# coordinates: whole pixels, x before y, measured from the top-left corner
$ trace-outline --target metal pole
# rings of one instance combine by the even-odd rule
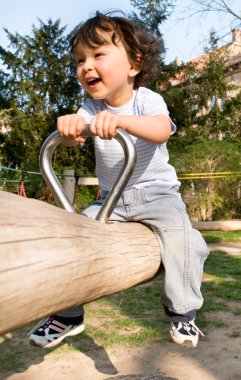
[[[118,128],[115,138],[121,145],[123,149],[125,161],[122,169],[112,189],[109,193],[101,209],[96,218],[96,220],[103,222],[107,222],[116,204],[128,182],[134,170],[136,162],[136,152],[135,147],[129,135],[124,131]],[[58,145],[64,141],[65,137],[61,136],[56,130],[46,139],[41,148],[39,157],[40,169],[43,177],[53,193],[58,203],[69,212],[76,212],[65,193],[52,167],[52,159],[54,151]],[[91,136],[88,124],[85,129],[80,136],[87,137]]]

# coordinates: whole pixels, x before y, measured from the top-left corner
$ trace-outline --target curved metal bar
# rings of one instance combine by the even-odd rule
[[[136,152],[135,147],[129,135],[124,131],[118,128],[115,138],[122,146],[124,153],[125,161],[122,169],[112,189],[108,194],[102,207],[96,218],[96,220],[103,222],[107,222],[116,204],[129,180],[134,170],[136,162]],[[41,148],[39,159],[40,169],[43,177],[53,193],[58,203],[69,212],[75,212],[74,208],[67,197],[52,167],[52,159],[54,151],[59,144],[65,140],[65,137],[61,136],[56,130],[46,139]],[[85,129],[80,136],[87,137],[91,136],[88,124]]]

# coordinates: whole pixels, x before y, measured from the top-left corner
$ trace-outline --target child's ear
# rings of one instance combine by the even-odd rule
[[[142,64],[138,65],[131,64],[131,65],[130,69],[129,74],[131,77],[135,77],[141,70],[141,65]],[[138,63],[141,63],[141,55],[139,54],[136,55],[136,61],[137,59]]]
[[[136,68],[138,67],[131,66],[129,72],[129,76],[131,77],[135,77],[138,73],[139,75],[139,73],[141,70],[141,68]]]

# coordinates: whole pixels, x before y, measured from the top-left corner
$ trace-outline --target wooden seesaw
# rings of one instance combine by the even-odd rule
[[[112,190],[109,194],[96,220],[92,220],[86,217],[76,214],[64,191],[52,169],[52,157],[54,150],[64,139],[56,132],[49,136],[43,145],[40,154],[40,167],[45,180],[52,190],[57,200],[65,210],[34,199],[27,199],[5,192],[0,192],[0,208],[1,212],[0,225],[0,335],[61,310],[67,309],[131,287],[152,278],[158,272],[161,262],[160,246],[154,234],[150,229],[139,223],[109,223],[108,220],[115,205],[127,183],[134,169],[136,158],[135,148],[128,134],[119,129],[116,138],[122,146],[125,154],[125,162],[121,172]],[[90,135],[88,128],[81,135],[86,136]]]

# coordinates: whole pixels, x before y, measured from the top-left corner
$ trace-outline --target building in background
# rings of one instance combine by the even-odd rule
[[[169,81],[173,87],[188,87],[194,84],[196,80],[201,78],[203,70],[210,60],[210,58],[215,59],[218,57],[223,57],[225,61],[225,71],[224,75],[228,84],[225,96],[224,98],[218,98],[214,93],[209,99],[206,106],[198,113],[199,116],[207,114],[216,104],[221,108],[226,98],[231,98],[236,97],[241,90],[241,29],[232,29],[232,41],[229,43],[221,47],[197,57],[185,63],[183,70],[180,61],[176,58],[176,64],[180,67],[180,71],[173,77]],[[210,138],[214,137],[221,141],[225,136],[225,132],[220,131],[217,133],[211,133]],[[193,106],[195,109],[195,101]],[[197,127],[194,124],[193,127]]]
[[[232,96],[236,96],[241,88],[241,29],[233,29],[232,32],[232,42],[222,47],[215,50],[215,52],[226,57],[227,57],[227,68],[226,77],[229,83],[233,85],[233,89],[231,93],[226,95]],[[206,64],[210,56],[214,51],[213,52],[204,54],[191,60],[185,63],[191,65],[198,70],[201,70]],[[172,86],[184,85],[189,78],[187,73],[182,72],[171,80]],[[177,57],[176,64],[181,64]]]

